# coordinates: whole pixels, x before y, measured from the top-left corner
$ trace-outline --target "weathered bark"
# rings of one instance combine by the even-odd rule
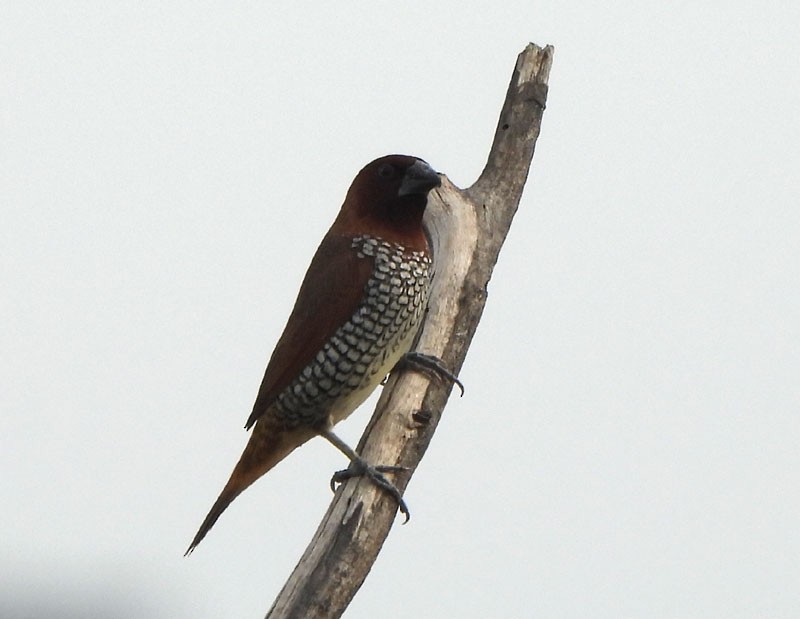
[[[462,191],[445,179],[441,188],[431,194],[425,220],[433,244],[436,275],[428,312],[415,349],[441,358],[447,367],[457,372],[461,367],[485,305],[486,288],[521,197],[531,163],[545,105],[553,49],[529,44],[517,60],[486,166],[476,183]],[[371,568],[396,517],[397,502],[367,479],[351,479],[340,487],[306,551],[268,613],[267,618],[332,618],[341,616]],[[397,487],[403,491],[427,448],[453,386],[415,371],[404,371],[391,375],[357,449],[367,462],[408,467],[408,472],[391,476]]]

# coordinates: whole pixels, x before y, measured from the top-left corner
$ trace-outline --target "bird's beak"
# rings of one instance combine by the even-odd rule
[[[411,166],[407,170],[404,176],[398,191],[398,196],[403,196],[417,194],[425,195],[432,189],[441,185],[441,180],[437,172],[422,160],[418,160]]]

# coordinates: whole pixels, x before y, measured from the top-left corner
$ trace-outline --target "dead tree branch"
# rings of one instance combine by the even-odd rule
[[[433,243],[436,273],[430,306],[415,349],[441,358],[450,369],[460,370],[485,305],[487,285],[521,197],[529,171],[545,105],[553,48],[529,44],[517,59],[486,166],[475,184],[462,191],[445,179],[441,188],[431,194],[425,222]],[[368,480],[351,479],[340,487],[302,558],[267,614],[267,618],[339,618],[368,574],[396,517],[397,502]],[[392,375],[357,449],[368,462],[406,466],[409,472],[392,477],[398,488],[403,491],[428,447],[452,388],[413,370]]]

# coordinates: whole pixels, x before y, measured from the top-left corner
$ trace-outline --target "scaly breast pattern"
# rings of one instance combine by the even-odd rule
[[[276,399],[276,412],[287,428],[331,422],[336,423],[363,402],[411,345],[426,306],[432,275],[431,260],[425,253],[408,250],[402,246],[369,236],[354,237],[352,244],[359,258],[375,260],[373,272],[365,287],[362,302],[348,321],[339,328],[313,359]]]

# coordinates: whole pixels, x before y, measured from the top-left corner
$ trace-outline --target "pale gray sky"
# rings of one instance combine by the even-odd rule
[[[406,494],[414,518],[393,531],[347,618],[519,617],[578,618],[794,617],[800,613],[800,249],[800,61],[800,5],[787,2],[483,2],[372,2],[4,3],[0,11],[0,205],[0,350],[0,615],[202,618],[262,617],[304,549],[331,497],[326,483],[343,458],[322,440],[307,444],[237,500],[190,559],[181,556],[248,438],[243,428],[270,352],[285,322],[306,267],[358,168],[379,155],[398,151],[422,157],[465,187],[482,169],[516,55],[529,40],[556,45],[548,105],[528,187],[492,280],[486,311],[462,372],[468,395],[450,402],[438,432]],[[355,444],[372,410],[365,405],[340,430]]]

